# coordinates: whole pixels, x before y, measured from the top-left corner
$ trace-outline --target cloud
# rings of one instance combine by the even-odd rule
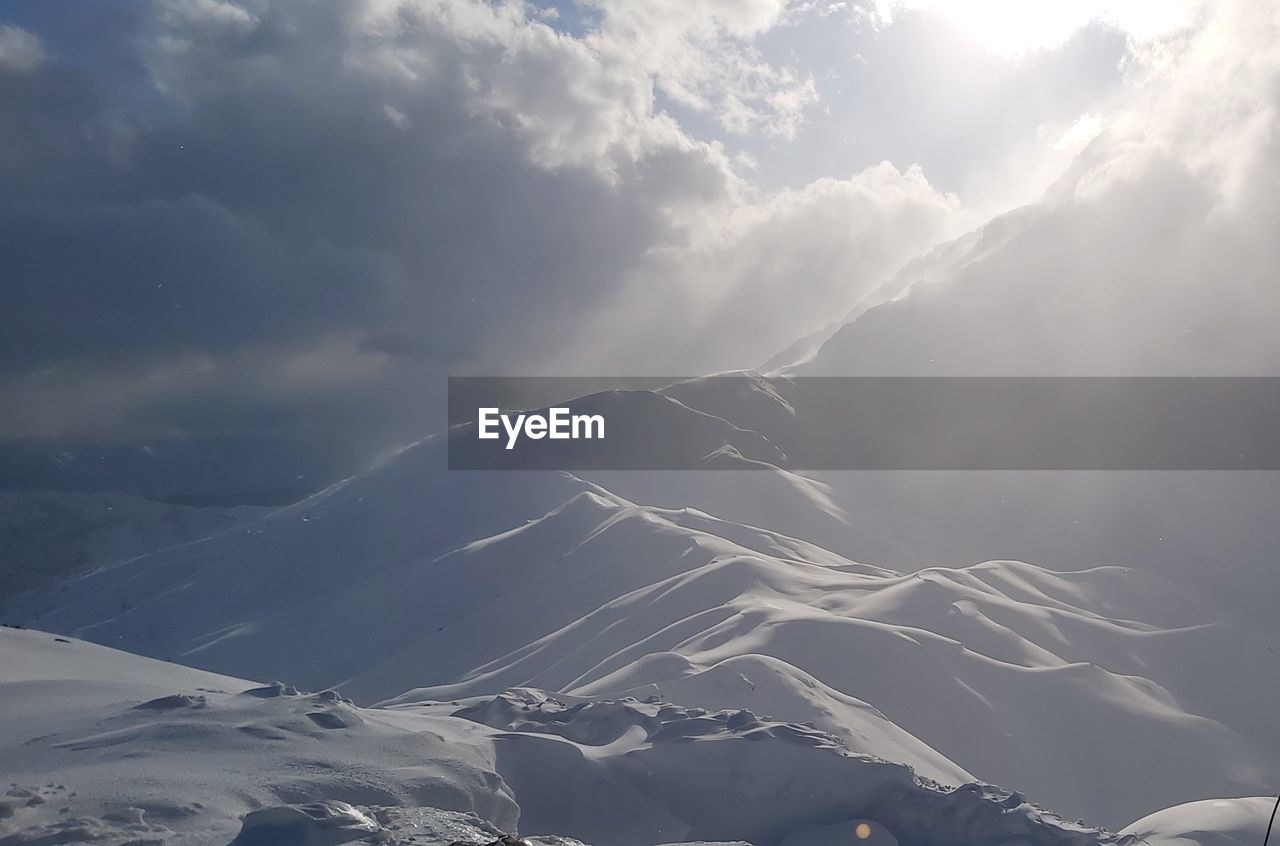
[[[671,0],[593,0],[602,13],[602,25],[588,40],[610,63],[643,69],[660,91],[680,105],[712,116],[723,128],[735,133],[758,133],[790,137],[803,120],[805,110],[818,100],[813,78],[790,67],[769,63],[752,41],[782,23],[788,7],[786,0],[724,0],[695,4]]]
[[[0,68],[11,71],[24,72],[34,69],[45,61],[45,51],[41,40],[35,35],[19,27],[7,25],[0,25]]]
[[[919,11],[945,16],[985,47],[998,53],[1011,56],[1060,46],[1079,30],[1093,22],[1100,21],[1116,27],[1138,41],[1153,41],[1187,26],[1192,11],[1189,7],[1199,5],[1195,0],[1082,0],[1070,3],[1029,3],[1022,0],[876,0],[874,17],[881,25],[888,24],[898,9]]]
[[[1280,371],[1280,342],[1273,325],[1280,303],[1274,276],[1280,257],[1275,231],[1280,193],[1280,19],[1270,4],[1218,3],[1197,34],[1148,45],[1136,54],[1137,68],[1125,95],[1097,120],[1106,127],[1089,142],[1041,202],[991,221],[934,280],[860,317],[831,339],[812,367],[830,372],[1087,375],[1274,375]]]
[[[12,364],[33,363],[65,356],[129,360],[162,349],[169,354],[196,351],[215,354],[259,342],[287,344],[318,331],[357,326],[381,313],[395,275],[385,256],[307,239],[287,239],[265,231],[221,205],[195,194],[172,200],[151,199],[135,204],[88,205],[64,210],[31,209],[0,214],[0,310],[6,314],[0,357]]]
[[[731,202],[691,225],[688,238],[651,253],[633,273],[614,301],[582,321],[552,365],[556,373],[627,373],[680,375],[756,366],[806,333],[846,314],[907,259],[955,232],[967,218],[958,200],[931,187],[918,168],[901,171],[887,162],[844,179],[821,179],[798,190],[786,190],[747,202]]]
[[[111,35],[129,57],[95,65],[94,55],[0,70],[0,279],[0,382],[14,402],[0,428],[11,435],[80,430],[121,432],[244,425],[255,419],[315,418],[405,434],[432,425],[446,372],[553,369],[565,349],[637,370],[659,361],[647,344],[682,351],[660,361],[693,373],[721,361],[750,366],[817,312],[826,293],[849,294],[926,242],[955,208],[917,173],[888,167],[782,194],[759,191],[720,143],[692,137],[662,104],[665,98],[736,131],[787,136],[814,99],[807,77],[763,58],[754,40],[781,24],[784,4],[762,0],[675,7],[662,3],[595,4],[595,19],[576,35],[519,3],[436,0],[314,4],[261,0],[158,0]],[[610,316],[645,339],[641,345],[578,336],[583,323]],[[651,283],[662,293],[629,317],[617,310]],[[754,323],[753,342],[727,330],[734,320]],[[795,319],[765,318],[784,309],[783,289]],[[61,43],[58,56],[75,55],[75,43]]]
[[[332,5],[256,0],[161,0],[116,22],[110,50],[82,54],[64,37],[33,60],[0,62],[0,384],[10,402],[3,433],[190,431],[313,422],[404,438],[437,423],[445,374],[464,372],[689,372],[756,365],[802,334],[847,312],[912,255],[974,223],[962,204],[907,162],[885,163],[784,189],[763,188],[748,156],[731,148],[735,132],[780,142],[804,126],[816,98],[814,80],[764,43],[802,13],[776,0],[737,0],[699,4],[593,2],[573,25],[519,3],[470,0],[372,0]],[[1005,361],[1031,361],[1043,338],[1079,331],[1098,359],[1127,352],[1149,323],[1202,332],[1206,284],[1227,301],[1252,294],[1274,262],[1262,221],[1274,220],[1274,27],[1231,5],[1191,34],[1142,42],[1123,95],[1092,109],[1057,155],[1069,155],[1100,129],[1043,207],[989,226],[981,263],[955,271],[956,291],[883,309],[859,326],[856,350],[964,362],[984,351]],[[1172,301],[1164,319],[1149,321],[1151,303]],[[1099,307],[1128,317],[1097,323]]]

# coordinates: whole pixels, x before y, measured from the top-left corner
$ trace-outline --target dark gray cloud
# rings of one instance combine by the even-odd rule
[[[77,410],[77,383],[119,383],[113,409],[88,403],[79,425],[163,423],[174,406],[191,406],[181,425],[197,425],[215,396],[226,408],[207,421],[256,415],[235,407],[265,403],[274,417],[287,396],[300,417],[324,405],[350,419],[349,389],[343,368],[358,371],[369,418],[420,405],[397,396],[424,380],[405,381],[405,356],[440,379],[446,366],[468,361],[507,366],[576,309],[587,304],[665,229],[650,195],[622,193],[584,169],[549,170],[530,162],[525,142],[492,118],[472,114],[458,50],[448,43],[410,44],[415,54],[434,47],[435,78],[407,83],[352,66],[362,36],[340,4],[263,5],[252,12],[227,4],[161,3],[125,22],[134,51],[128,63],[65,42],[35,67],[0,66],[0,368],[18,397],[36,395],[18,414],[22,427],[66,428]],[[325,357],[335,378],[292,375],[298,358]],[[154,371],[191,361],[188,375],[146,391]],[[687,191],[688,179],[660,185],[661,173],[645,177],[655,193]],[[119,67],[129,65],[145,84],[125,85]],[[255,372],[281,381],[259,391]],[[56,389],[47,374],[33,382],[33,371],[56,369]]]
[[[226,432],[315,425],[361,430],[361,439],[402,438],[438,423],[444,375],[455,371],[532,372],[571,358],[581,366],[641,367],[660,349],[691,372],[723,363],[749,365],[806,327],[830,283],[808,288],[809,306],[780,315],[771,288],[851,275],[848,296],[938,234],[955,206],[919,177],[888,168],[871,178],[895,213],[881,217],[867,180],[830,180],[813,191],[768,195],[755,191],[716,143],[693,140],[657,104],[659,95],[762,133],[787,133],[810,100],[805,76],[763,62],[749,42],[777,22],[783,3],[755,0],[733,17],[708,8],[678,19],[633,7],[604,9],[582,33],[559,33],[522,7],[453,0],[393,3],[293,3],[280,0],[158,0],[121,5],[119,15],[54,13],[46,3],[18,3],[11,58],[0,63],[0,385],[12,400],[0,422],[1,434]],[[714,314],[745,314],[766,311],[770,330],[714,341],[726,328]],[[606,314],[606,336],[583,339],[582,324]],[[743,256],[769,257],[760,271],[729,260],[740,249]],[[787,231],[805,230],[809,246],[788,252]],[[792,221],[771,236],[768,221]],[[909,220],[909,237],[891,231]]]
[[[4,313],[0,355],[12,365],[33,364],[52,359],[134,359],[157,354],[218,353],[255,342],[287,343],[315,332],[355,326],[380,318],[387,309],[396,267],[385,254],[284,237],[194,192],[175,200],[149,199],[130,205],[89,203],[54,209],[44,205],[0,212],[0,313]]]
[[[845,313],[911,255],[977,222],[910,163],[925,158],[962,169],[974,150],[1000,147],[1048,121],[1067,121],[1115,87],[1122,44],[1113,29],[1088,29],[1060,51],[1009,66],[943,42],[940,26],[909,14],[868,42],[864,65],[845,55],[844,80],[813,75],[844,37],[832,36],[811,56],[798,51],[833,19],[800,17],[781,0],[744,0],[732,15],[711,4],[672,16],[664,3],[592,2],[575,21],[545,18],[532,6],[444,0],[297,3],[284,0],[170,0],[53,4],[12,3],[0,44],[0,388],[9,399],[0,426],[2,435],[274,432],[308,426],[355,432],[369,442],[407,437],[438,423],[444,377],[451,373],[700,371],[753,365],[806,332]],[[901,158],[776,191],[731,151],[791,141],[789,157],[818,165],[843,135],[873,126]],[[1153,196],[1150,213],[1192,207],[1193,226],[1211,214],[1212,198]],[[1122,267],[1078,268],[1101,279],[1120,279]],[[1198,177],[1157,181],[1195,193]],[[979,284],[962,309],[980,307]]]

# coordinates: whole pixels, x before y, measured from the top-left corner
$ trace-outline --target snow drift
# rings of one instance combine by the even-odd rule
[[[851,752],[838,737],[813,727],[759,716],[746,711],[710,711],[657,702],[562,697],[526,690],[460,703],[425,702],[388,709],[359,708],[332,691],[308,695],[281,684],[263,685],[180,667],[41,632],[0,629],[0,659],[7,672],[0,686],[8,717],[0,727],[0,756],[13,783],[0,816],[0,844],[101,842],[260,843],[286,844],[380,842],[403,831],[402,843],[446,843],[457,839],[460,827],[480,834],[552,832],[623,846],[694,840],[743,840],[758,846],[805,841],[814,832],[874,823],[881,843],[966,844],[1019,842],[1036,846],[1094,846],[1116,838],[1086,826],[1066,823],[1013,793],[975,784],[949,789],[916,777],[908,767]]]

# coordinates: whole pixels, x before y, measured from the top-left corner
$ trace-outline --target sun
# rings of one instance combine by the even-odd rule
[[[942,15],[967,36],[1000,56],[1014,57],[1031,52],[1060,46],[1091,21],[1103,21],[1120,29],[1136,39],[1143,40],[1163,35],[1185,24],[1188,15],[1187,0],[878,0],[877,11],[882,19],[891,21],[894,10],[906,9]]]

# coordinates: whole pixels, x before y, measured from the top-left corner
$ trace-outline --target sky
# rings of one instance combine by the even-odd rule
[[[1022,249],[1029,262],[1051,244],[1102,236],[1079,221],[1108,219],[1110,236],[1147,251],[1074,271],[1126,287],[1147,260],[1171,258],[1145,224],[1165,212],[1195,236],[1201,269],[1237,250],[1262,278],[1272,269],[1277,77],[1276,4],[1194,0],[1054,3],[1025,0],[595,0],[527,3],[472,0],[64,0],[9,0],[0,7],[0,395],[0,439],[80,437],[129,440],[315,434],[374,453],[440,425],[445,376],[477,374],[692,374],[759,365],[800,337],[848,314],[916,256],[1030,203],[1045,211]],[[903,332],[932,333],[932,324],[907,321]]]

